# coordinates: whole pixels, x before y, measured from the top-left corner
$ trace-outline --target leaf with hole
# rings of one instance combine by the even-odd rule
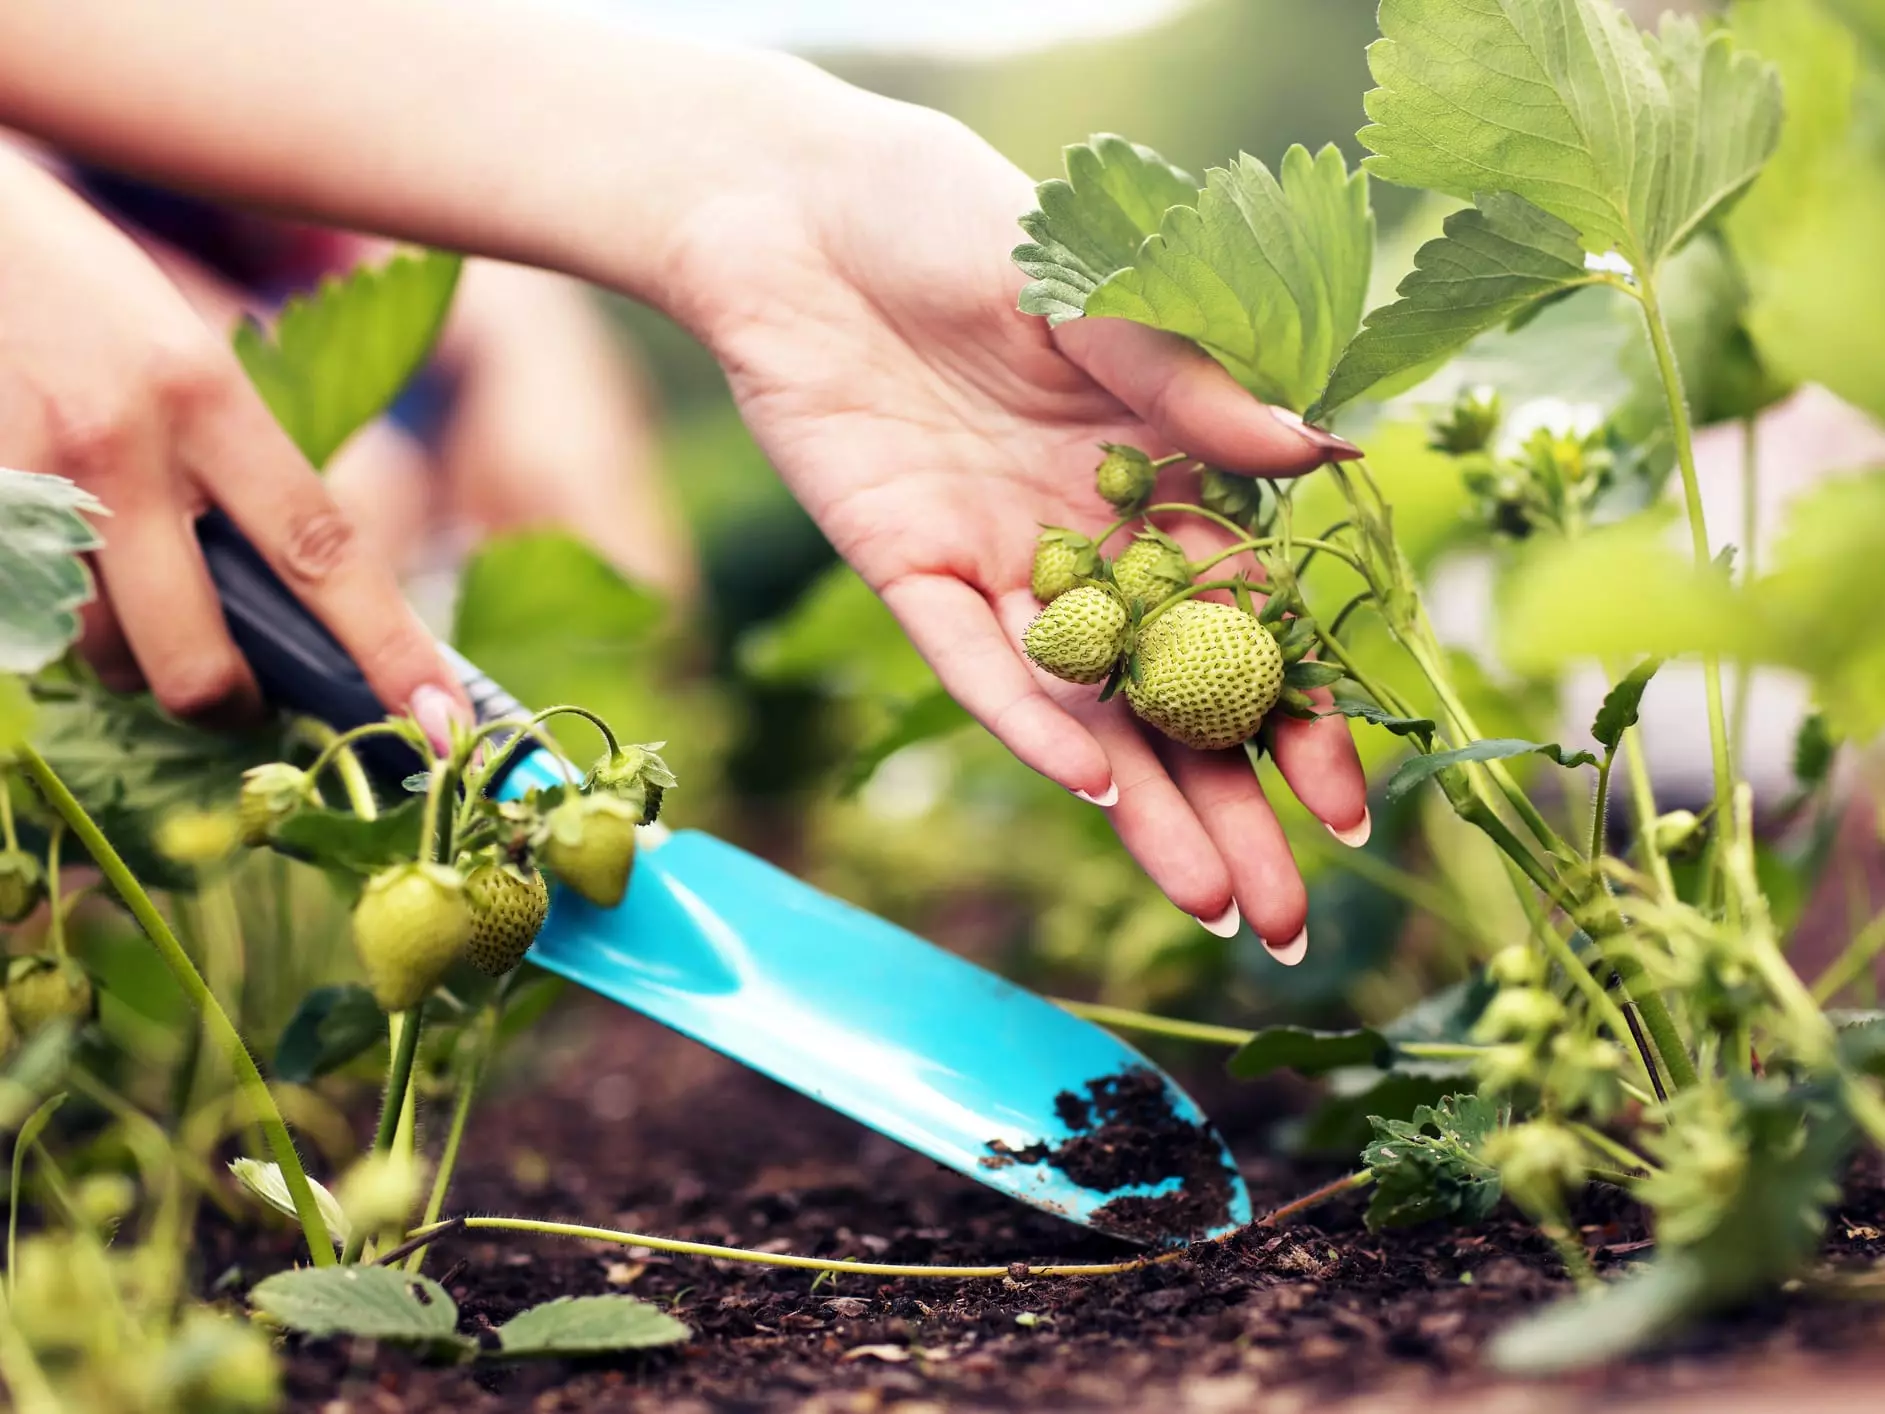
[[[620,1294],[559,1298],[526,1310],[496,1329],[503,1356],[513,1358],[593,1355],[626,1350],[655,1348],[684,1342],[692,1333],[687,1325],[650,1303]]]
[[[1479,1157],[1479,1149],[1501,1123],[1501,1110],[1486,1098],[1471,1094],[1449,1095],[1436,1106],[1421,1105],[1409,1121],[1370,1119],[1376,1135],[1361,1155],[1375,1182],[1365,1219],[1371,1231],[1441,1219],[1469,1223],[1485,1218],[1497,1204],[1503,1190],[1497,1171]]]
[[[84,516],[108,514],[102,502],[65,478],[0,468],[0,673],[31,674],[57,659],[79,635],[79,609],[94,598],[95,586],[81,555],[98,547],[103,540]]]
[[[1595,764],[1597,758],[1588,751],[1567,752],[1558,744],[1546,744],[1513,738],[1497,738],[1476,741],[1460,748],[1412,757],[1403,763],[1389,780],[1385,793],[1388,800],[1396,800],[1447,768],[1467,763],[1507,759],[1529,754],[1542,754],[1557,764],[1566,768]]]
[[[1066,179],[1051,179],[1036,187],[1038,207],[1019,221],[1032,240],[1013,249],[1013,262],[1031,278],[1020,295],[1019,308],[1025,313],[1046,316],[1050,327],[1080,316],[1092,291],[1117,271],[1131,265],[1146,237],[1157,230],[1167,209],[1196,199],[1198,183],[1150,149],[1113,135],[1099,135],[1063,150]]]
[[[449,310],[461,267],[460,257],[440,251],[402,252],[380,267],[363,266],[344,276],[325,279],[314,293],[289,300],[270,331],[251,321],[237,328],[234,350],[255,387],[302,454],[316,467],[322,467],[347,439],[389,407],[429,356]]]
[[[1194,205],[1173,206],[1131,265],[1108,278],[1085,302],[1088,315],[1125,318],[1190,338],[1216,357],[1238,380],[1264,401],[1300,411],[1312,403],[1361,321],[1374,244],[1374,219],[1363,174],[1349,171],[1339,150],[1330,145],[1314,157],[1298,144],[1287,151],[1277,175],[1246,153],[1230,168],[1211,169]]]
[[[252,1307],[283,1326],[311,1336],[347,1335],[423,1347],[465,1351],[475,1348],[473,1342],[456,1334],[457,1308],[447,1291],[431,1279],[392,1268],[364,1264],[300,1269],[278,1273],[262,1281],[248,1293]]]

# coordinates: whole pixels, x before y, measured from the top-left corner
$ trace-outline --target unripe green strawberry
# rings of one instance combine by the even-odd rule
[[[272,762],[245,771],[238,801],[237,813],[242,842],[253,849],[268,845],[275,828],[288,818],[310,797],[311,783],[306,772],[288,763]]]
[[[352,914],[354,945],[376,999],[387,1012],[405,1010],[421,1002],[434,990],[452,963],[464,952],[474,925],[463,877],[457,870],[433,863],[403,863],[383,869],[368,880]]]
[[[1129,514],[1139,509],[1149,497],[1156,483],[1157,471],[1145,453],[1129,445],[1102,443],[1105,455],[1096,468],[1095,481],[1098,494],[1122,514]]]
[[[1126,604],[1117,592],[1106,585],[1082,585],[1058,597],[1037,616],[1024,633],[1024,647],[1029,657],[1046,671],[1066,681],[1084,684],[1098,683],[1107,678],[1126,646],[1129,618]]]
[[[44,871],[37,857],[23,850],[0,850],[0,924],[18,923],[32,913],[44,896]],[[0,781],[0,789],[4,789],[4,783]]]
[[[657,752],[664,742],[625,745],[599,763],[593,773],[592,782],[595,788],[604,791],[629,804],[636,812],[640,823],[651,823],[658,817],[665,790],[678,784],[677,779]]]
[[[1137,600],[1146,608],[1152,607],[1193,584],[1189,563],[1181,548],[1170,537],[1151,526],[1139,532],[1132,543],[1113,563],[1113,577],[1122,594],[1130,601]]]
[[[552,810],[546,820],[546,837],[541,853],[542,862],[558,880],[598,907],[613,907],[620,903],[625,893],[635,854],[635,829],[641,815],[631,804],[605,792],[570,796]]]
[[[4,990],[0,988],[0,1058],[10,1054],[19,1038],[9,1010],[4,999]]]
[[[63,1019],[82,1025],[96,1016],[96,994],[91,980],[82,967],[70,958],[61,959],[51,955],[29,955],[12,958],[8,965],[5,986],[6,1009],[14,1029],[22,1039],[34,1035],[56,1020]]]
[[[465,891],[474,922],[467,948],[468,961],[481,972],[494,977],[508,973],[520,963],[542,925],[548,910],[548,889],[541,873],[533,867],[526,873],[508,865],[489,861],[477,864],[466,877]]]
[[[1074,587],[1081,579],[1093,577],[1099,571],[1099,555],[1091,539],[1074,531],[1059,527],[1046,527],[1037,539],[1031,573],[1030,586],[1035,597],[1045,605]]]
[[[1249,739],[1282,690],[1284,666],[1276,640],[1250,615],[1230,605],[1192,600],[1173,605],[1150,622],[1140,639],[1134,673],[1126,677],[1125,690],[1134,712],[1170,737],[1186,745],[1205,750],[1225,749]]]

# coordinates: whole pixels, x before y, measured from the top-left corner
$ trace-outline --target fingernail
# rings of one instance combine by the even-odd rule
[[[452,727],[454,723],[467,727],[471,725],[470,712],[452,695],[435,685],[427,684],[415,689],[409,701],[409,711],[436,751],[447,754],[452,748]]]
[[[1106,790],[1097,796],[1080,790],[1070,792],[1081,800],[1102,808],[1109,808],[1115,805],[1120,797],[1117,783],[1109,780]]]
[[[1264,945],[1274,959],[1285,966],[1294,966],[1300,963],[1307,954],[1307,924],[1288,944],[1272,945],[1266,941]]]
[[[1218,937],[1228,939],[1237,933],[1241,925],[1241,914],[1234,899],[1222,914],[1213,919],[1197,918],[1198,923],[1209,932]]]
[[[1341,843],[1351,848],[1360,848],[1367,843],[1371,835],[1371,813],[1365,808],[1364,813],[1358,824],[1346,830],[1340,830],[1325,824],[1331,836]]]
[[[1301,416],[1290,410],[1279,406],[1271,406],[1269,410],[1276,420],[1307,442],[1327,460],[1347,460],[1361,457],[1365,454],[1359,447],[1332,433],[1305,423]]]

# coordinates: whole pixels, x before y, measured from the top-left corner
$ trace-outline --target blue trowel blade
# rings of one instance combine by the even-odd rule
[[[828,895],[730,844],[698,832],[647,832],[626,897],[616,909],[600,909],[561,889],[529,957],[536,964],[645,1014],[990,1187],[1075,1222],[1141,1240],[1160,1241],[1135,1214],[1167,1210],[1120,1199],[1169,1197],[1182,1186],[1175,1172],[1127,1188],[1095,1189],[1093,1171],[1036,1158],[1074,1137],[1081,1110],[1062,1097],[1091,1098],[1090,1082],[1156,1076],[1177,1120],[1204,1130],[1195,1152],[1214,1153],[1224,1173],[1182,1184],[1192,1196],[1212,1191],[1188,1236],[1221,1235],[1251,1220],[1250,1199],[1233,1160],[1192,1099],[1141,1054],[1111,1034],[978,966]],[[514,768],[502,788],[507,797],[564,780],[561,765],[540,751]]]

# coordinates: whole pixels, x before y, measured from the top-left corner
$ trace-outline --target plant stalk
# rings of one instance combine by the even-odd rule
[[[423,1002],[390,1018],[393,1032],[391,1061],[376,1133],[371,1148],[374,1154],[384,1154],[390,1151],[398,1128],[410,1080],[420,1032],[423,1007]],[[341,1261],[350,1265],[358,1262],[368,1236],[363,1227],[357,1227],[349,1234]]]
[[[18,758],[33,783],[78,838],[144,930],[177,983],[226,1054],[246,1105],[258,1121],[288,1189],[314,1265],[323,1266],[334,1263],[333,1246],[283,1118],[242,1037],[202,978],[144,888],[83,807],[35,748],[24,742],[17,747]]]

